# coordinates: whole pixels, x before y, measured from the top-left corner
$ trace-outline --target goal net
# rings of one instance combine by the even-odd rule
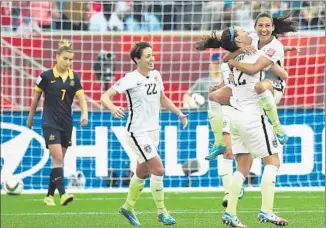
[[[100,95],[127,72],[132,71],[135,67],[129,56],[129,50],[138,41],[148,41],[153,45],[156,61],[155,68],[161,72],[167,96],[189,116],[189,127],[183,130],[177,116],[165,110],[161,111],[160,120],[161,128],[159,152],[165,167],[164,185],[168,189],[178,190],[195,189],[215,190],[223,185],[218,172],[219,160],[207,162],[204,158],[208,153],[209,146],[213,139],[207,118],[207,107],[196,100],[189,90],[199,78],[209,76],[209,67],[211,56],[217,53],[224,54],[221,49],[199,52],[195,50],[196,42],[214,30],[221,32],[224,27],[232,24],[242,26],[247,32],[254,32],[255,17],[261,12],[267,12],[275,16],[281,16],[292,12],[292,17],[298,21],[298,32],[278,37],[284,46],[291,46],[299,48],[300,52],[294,50],[285,52],[285,68],[289,73],[285,94],[279,106],[279,117],[290,137],[281,154],[282,164],[277,178],[277,187],[290,187],[295,190],[316,188],[325,189],[325,177],[324,79],[325,69],[325,3],[315,1],[311,2],[297,1],[264,1],[225,2],[205,1],[120,1],[71,2],[62,0],[60,5],[53,2],[23,2],[1,1],[1,181],[15,175],[23,179],[26,190],[47,190],[51,168],[51,156],[46,148],[42,134],[41,121],[43,99],[41,100],[31,130],[25,125],[32,98],[34,82],[42,71],[52,68],[56,62],[56,53],[59,41],[63,39],[71,40],[74,50],[73,70],[79,73],[88,102],[89,112],[89,125],[83,129],[79,125],[80,110],[78,102],[73,103],[73,119],[74,127],[71,146],[66,154],[64,168],[66,184],[71,188],[102,191],[127,188],[136,164],[136,157],[128,148],[123,138],[124,127],[126,119],[118,120],[100,106]],[[263,167],[260,160],[255,161],[246,184],[254,187],[259,185]],[[114,104],[126,107],[127,103],[124,95],[114,97]],[[186,93],[195,102],[196,106],[190,106],[184,102]],[[205,91],[197,92],[205,98]]]

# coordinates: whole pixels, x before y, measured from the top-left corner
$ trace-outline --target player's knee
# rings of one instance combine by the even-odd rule
[[[63,161],[64,161],[62,157],[52,157],[52,161],[53,167],[62,167],[63,165]]]
[[[267,88],[265,86],[263,82],[259,82],[255,84],[255,91],[259,94],[260,94],[266,91]]]
[[[153,171],[152,169],[152,174],[156,176],[163,176],[164,174],[164,168],[162,167],[159,167],[155,168]]]

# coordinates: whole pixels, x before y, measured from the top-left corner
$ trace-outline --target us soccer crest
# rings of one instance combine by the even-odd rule
[[[150,153],[152,150],[150,145],[145,145],[144,148],[145,152]]]
[[[275,148],[278,146],[278,142],[276,138],[274,138],[274,141],[273,139],[272,143]]]
[[[70,86],[73,87],[75,86],[75,84],[74,80],[71,80],[70,82]]]

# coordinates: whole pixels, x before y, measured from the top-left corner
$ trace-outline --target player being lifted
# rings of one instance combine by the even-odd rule
[[[296,31],[296,22],[289,19],[289,15],[282,17],[271,18],[268,13],[262,13],[256,17],[255,29],[258,35],[252,34],[252,44],[254,48],[248,45],[238,49],[225,57],[225,60],[229,60],[235,57],[241,53],[244,54],[249,54],[253,53],[258,49],[262,50],[265,58],[262,58],[254,64],[245,64],[234,61],[230,61],[229,64],[238,68],[243,72],[249,74],[256,73],[263,69],[267,66],[276,63],[282,66],[284,62],[284,46],[272,35],[282,34],[288,32],[292,32]],[[285,144],[288,138],[281,126],[278,116],[275,101],[278,103],[283,95],[285,86],[285,78],[276,74],[271,70],[267,72],[267,79],[257,83],[255,90],[259,95],[260,102],[273,124],[273,129],[281,144]],[[217,155],[225,152],[225,146],[221,139],[221,117],[220,119],[221,108],[218,106],[216,117],[214,117],[216,123],[218,123],[216,127],[218,130],[217,137],[218,137],[213,146],[207,159],[215,159]],[[200,50],[204,50],[203,42],[199,47]],[[214,42],[213,39],[207,42]],[[214,46],[213,43],[210,44]]]
[[[239,195],[246,177],[251,167],[253,159],[257,157],[262,158],[265,166],[261,182],[262,204],[258,217],[261,222],[270,222],[279,225],[288,225],[287,221],[277,216],[273,213],[274,195],[274,190],[277,172],[280,165],[278,154],[281,148],[275,137],[272,127],[263,115],[264,111],[260,104],[258,96],[254,88],[257,83],[264,79],[265,73],[262,69],[268,67],[267,63],[258,72],[249,75],[234,68],[234,85],[231,84],[211,93],[208,99],[234,107],[228,114],[232,143],[232,151],[235,156],[237,163],[237,170],[230,179],[229,188],[229,194],[227,207],[222,217],[223,223],[228,224],[234,227],[248,227],[241,223],[236,214],[236,209]],[[252,42],[247,33],[241,28],[237,26],[233,27],[225,28],[220,39],[215,36],[204,40],[199,44],[209,48],[215,48],[222,47],[227,50],[232,52]],[[241,54],[235,59],[242,64],[256,64],[261,61],[263,53],[259,51],[255,54],[251,55]],[[275,63],[270,69],[275,73],[283,77],[287,77],[287,72]]]
[[[34,115],[43,91],[45,96],[42,119],[42,126],[44,139],[52,157],[52,170],[50,175],[50,179],[47,196],[44,199],[44,204],[51,206],[55,206],[54,193],[57,188],[61,198],[60,205],[66,205],[73,200],[73,195],[69,194],[65,192],[64,181],[63,162],[67,149],[71,144],[72,124],[71,108],[75,94],[79,101],[82,112],[79,125],[84,126],[88,124],[88,115],[87,102],[77,73],[71,70],[72,62],[74,56],[70,41],[60,41],[56,57],[57,63],[53,68],[44,72],[38,77],[34,89],[34,93],[27,122],[27,127],[32,127]]]
[[[115,106],[110,99],[118,93],[125,93],[127,97],[129,113],[126,128],[126,139],[130,148],[136,154],[137,160],[136,172],[133,176],[130,182],[128,195],[125,203],[120,209],[120,213],[126,217],[133,226],[140,226],[140,223],[136,216],[134,209],[135,204],[144,186],[146,178],[150,175],[150,186],[153,198],[157,207],[157,215],[160,222],[167,225],[171,225],[176,223],[175,219],[168,213],[164,203],[164,195],[163,182],[164,168],[160,156],[158,155],[159,135],[159,115],[161,106],[178,115],[180,120],[185,128],[188,124],[187,116],[182,113],[173,103],[170,99],[165,96],[162,78],[160,72],[154,69],[154,57],[152,48],[150,44],[146,42],[139,42],[130,50],[130,57],[137,67],[134,71],[128,73],[101,96],[101,101],[104,107],[108,109],[115,118],[123,118],[125,114],[123,107]]]

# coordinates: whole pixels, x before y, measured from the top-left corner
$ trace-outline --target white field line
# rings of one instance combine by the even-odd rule
[[[79,198],[75,196],[74,200],[87,201],[99,201],[106,200],[110,201],[117,200],[124,200],[127,198],[125,197],[93,197],[87,198],[89,197],[83,198]],[[200,199],[220,199],[223,197],[221,196],[205,196],[185,197],[179,196],[177,199],[193,200]],[[284,196],[280,195],[279,197],[276,193],[276,198],[281,199],[288,199],[297,198],[297,196]],[[24,201],[43,201],[43,198],[30,198],[28,199],[24,199]],[[303,198],[308,199],[319,199],[325,196],[306,196]],[[244,196],[245,199],[261,199],[261,196]],[[143,200],[151,200],[154,199],[150,196],[140,196],[140,199]],[[166,196],[163,198],[168,199],[176,199],[175,197],[170,197]]]
[[[44,216],[49,215],[60,216],[81,215],[117,215],[119,211],[109,211],[107,212],[43,212],[37,213],[39,212],[33,213],[1,213],[1,216]],[[219,212],[221,211],[208,209],[209,210],[175,210],[169,211],[173,214],[201,214],[214,213],[218,214],[222,212]],[[323,213],[326,211],[322,210],[279,210],[276,212],[285,213]],[[137,211],[137,214],[156,214],[156,212],[154,211]],[[257,213],[257,210],[240,210],[239,213]]]

